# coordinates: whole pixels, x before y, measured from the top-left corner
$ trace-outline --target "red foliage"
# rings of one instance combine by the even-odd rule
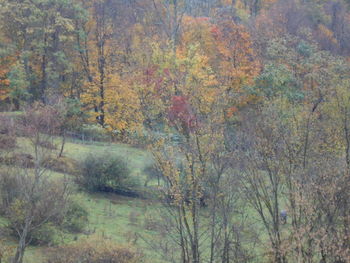
[[[197,125],[197,121],[196,117],[193,113],[190,105],[188,102],[187,98],[184,96],[173,96],[172,99],[172,104],[169,110],[169,120],[174,124],[180,124],[182,128],[185,132],[193,132]]]
[[[210,31],[213,36],[215,40],[218,40],[222,38],[222,33],[218,26],[214,25],[216,26],[212,26],[210,30]]]
[[[158,69],[159,71],[159,67],[155,65],[151,65],[143,71],[142,80],[141,78],[142,83],[148,86],[153,87],[157,93],[157,95],[160,95],[162,93],[163,83],[165,79],[165,77],[161,74],[159,74]],[[163,72],[167,78],[169,74],[170,74],[168,69],[164,69]]]
[[[144,76],[143,83],[149,85],[154,81],[155,76],[158,69],[158,67],[153,65],[149,67],[144,70],[144,74],[143,74]]]

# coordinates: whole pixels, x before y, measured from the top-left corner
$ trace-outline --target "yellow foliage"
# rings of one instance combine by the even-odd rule
[[[129,83],[121,81],[117,74],[113,74],[109,79],[106,87],[106,123],[109,129],[113,130],[126,131],[124,130],[132,131],[142,124],[142,115],[139,109],[140,109],[139,99],[137,93]]]
[[[13,254],[15,250],[15,246],[10,246],[6,244],[1,239],[0,242],[0,262],[7,262]]]
[[[118,263],[134,263],[141,262],[143,255],[137,250],[130,246],[125,246],[119,245],[111,241],[104,238],[99,238],[95,236],[90,238],[80,240],[80,241],[70,245],[67,245],[52,249],[49,252],[49,261],[53,263],[74,263],[78,262],[85,261],[93,263],[103,262]]]
[[[319,30],[322,36],[329,40],[334,44],[337,44],[338,42],[334,35],[334,33],[325,26],[323,24],[319,24],[318,26],[318,30]]]

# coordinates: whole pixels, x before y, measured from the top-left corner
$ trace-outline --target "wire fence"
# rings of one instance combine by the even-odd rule
[[[94,134],[88,134],[75,132],[67,131],[65,133],[66,140],[75,143],[84,144],[103,145],[110,145],[113,141],[113,140],[112,136],[109,136],[105,134],[103,136]]]
[[[105,145],[109,145],[114,142],[115,142],[115,138],[111,135],[104,133],[103,134],[94,132],[95,133],[83,133],[67,131],[65,133],[66,140],[71,142],[80,144],[99,145],[103,146]],[[172,133],[168,134],[160,132],[151,132],[153,139],[166,138],[174,145],[181,145],[184,139],[180,135]],[[135,137],[135,133],[134,136],[133,142],[136,146],[135,142],[141,141],[145,141],[145,136],[150,136],[150,132],[146,133],[141,136],[139,135]]]

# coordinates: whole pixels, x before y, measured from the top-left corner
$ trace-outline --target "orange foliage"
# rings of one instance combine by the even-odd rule
[[[219,94],[223,96],[226,91],[226,98],[228,105],[236,104],[245,105],[251,98],[243,95],[243,87],[252,84],[254,79],[260,71],[260,66],[257,61],[250,35],[244,26],[236,24],[230,20],[225,20],[217,24],[213,24],[207,17],[192,17],[186,16],[183,20],[183,31],[181,40],[181,44],[178,50],[178,57],[185,57],[189,55],[187,50],[195,44],[198,48],[198,55],[202,56],[202,61],[198,63],[201,68],[207,67],[213,70],[213,80],[206,85],[213,87],[216,86],[216,89],[207,89],[206,98],[212,97],[211,101],[214,102]],[[232,96],[237,93],[240,96]],[[198,69],[196,74],[200,75]]]
[[[0,59],[0,61],[1,68],[0,69],[0,101],[3,100],[7,99],[8,95],[9,91],[10,92],[9,88],[10,82],[7,75],[8,74],[10,70],[12,65],[16,62],[14,57],[12,56],[7,56]]]

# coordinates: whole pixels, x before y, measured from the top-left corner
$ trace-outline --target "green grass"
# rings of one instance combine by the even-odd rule
[[[143,250],[143,252],[148,258],[152,258],[152,262],[156,263],[161,262],[157,254],[150,250],[147,245],[140,236],[151,236],[155,234],[154,232],[146,230],[144,226],[146,214],[154,214],[158,212],[159,205],[147,200],[125,197],[112,194],[90,194],[83,192],[76,195],[76,200],[88,210],[89,214],[89,222],[86,230],[86,234],[93,235],[113,240],[121,244],[131,244]],[[81,238],[85,234],[78,234],[77,239]],[[68,241],[68,242],[72,242],[72,235]]]
[[[75,234],[65,233],[59,237],[60,243],[70,243],[80,239],[89,235],[93,235],[114,240],[119,243],[124,244],[130,243],[143,250],[150,262],[159,263],[163,262],[155,251],[149,248],[143,239],[139,237],[140,235],[149,237],[156,236],[153,232],[145,229],[144,222],[147,215],[158,215],[160,205],[146,200],[132,198],[128,198],[111,194],[94,194],[83,192],[78,192],[75,197],[77,202],[86,208],[89,214],[88,219],[88,223],[85,233]],[[152,163],[151,155],[143,150],[134,148],[124,144],[116,143],[106,145],[105,143],[95,143],[87,144],[80,141],[67,141],[65,147],[64,156],[80,161],[90,154],[96,155],[105,154],[109,154],[123,157],[127,162],[133,176],[140,177],[141,184],[147,176],[143,174],[143,169]],[[25,263],[43,263],[46,247],[37,247],[29,246],[26,252],[25,257]],[[264,240],[268,238],[262,229],[263,227],[258,217],[253,209],[245,204],[244,206],[249,210],[249,219],[260,231],[260,237]],[[18,138],[16,152],[22,152],[31,153],[31,148],[30,141],[26,138]],[[53,178],[58,178],[64,175],[50,170],[49,175]],[[57,146],[55,153],[58,153],[61,141],[59,137],[53,141]],[[0,218],[0,226],[6,224],[5,220]],[[15,245],[15,241],[12,238],[9,243]],[[155,181],[149,184],[155,183]]]
[[[99,144],[101,143],[84,144],[79,140],[75,140],[75,143],[69,141],[65,143],[63,155],[67,156],[78,161],[82,161],[87,155],[91,154],[95,155],[106,154],[110,154],[115,156],[119,156],[125,159],[128,165],[131,170],[132,175],[139,176],[144,179],[143,169],[152,163],[152,160],[149,154],[143,150],[131,147],[129,145],[118,143],[111,143],[107,145],[105,143]],[[18,146],[16,150],[18,152],[25,152],[30,153],[32,149],[30,142],[27,138],[22,137],[17,139],[17,144]],[[57,146],[57,150],[53,151],[58,154],[61,142],[61,138],[56,138],[53,143]]]
[[[147,231],[144,227],[144,218],[147,213],[151,213],[157,209],[157,205],[151,204],[145,200],[124,197],[111,194],[89,194],[82,192],[75,196],[76,201],[87,209],[89,213],[88,220],[88,224],[84,233],[74,234],[65,234],[59,237],[61,244],[67,244],[91,235],[113,240],[118,243],[123,244],[132,244],[136,247],[140,248],[148,258],[152,258],[151,262],[158,263],[162,263],[157,254],[149,250],[146,243],[137,235],[145,235],[152,236],[152,231]],[[45,262],[45,255],[46,247],[30,246],[26,249],[25,258],[25,263],[38,263]],[[16,242],[13,238],[9,238],[7,244],[15,247]],[[6,226],[6,220],[0,217],[0,226]],[[135,214],[136,221],[131,221],[130,218],[131,213]]]
[[[11,112],[1,112],[0,115],[11,117],[15,117],[23,115],[23,111],[13,111]]]
[[[152,209],[145,200],[124,197],[111,194],[91,194],[81,193],[77,198],[80,204],[87,208],[89,215],[89,220],[88,231],[123,243],[133,231],[139,233],[145,231],[143,227],[144,219],[144,215]],[[135,213],[136,222],[131,222],[130,217],[130,213]]]
[[[152,262],[163,262],[158,260],[156,254],[148,250],[146,243],[138,235],[152,235],[152,231],[147,231],[144,227],[144,221],[145,215],[152,212],[157,209],[157,205],[151,204],[146,200],[132,198],[128,198],[112,194],[92,194],[84,192],[79,192],[74,197],[79,203],[86,208],[89,214],[87,227],[84,233],[74,234],[65,233],[59,237],[60,243],[69,243],[89,235],[95,235],[114,240],[119,243],[124,244],[131,243],[137,247],[142,249],[149,258],[152,258]],[[123,157],[127,162],[133,176],[138,176],[143,184],[145,177],[142,170],[153,162],[150,155],[141,149],[134,148],[124,144],[115,143],[107,145],[103,143],[84,144],[80,141],[71,142],[69,141],[65,143],[64,156],[80,161],[90,154],[96,155],[103,154],[109,154]],[[25,258],[25,263],[39,263],[44,262],[45,247],[29,246],[26,251]],[[31,144],[28,138],[20,137],[17,141],[17,146],[15,152],[23,152],[31,154],[32,150]],[[53,178],[58,178],[65,175],[52,171],[48,171],[48,175]],[[53,143],[57,145],[57,154],[62,139],[56,138]],[[9,244],[15,246],[16,242],[13,238],[7,237]],[[0,227],[6,225],[6,220],[0,217]]]

